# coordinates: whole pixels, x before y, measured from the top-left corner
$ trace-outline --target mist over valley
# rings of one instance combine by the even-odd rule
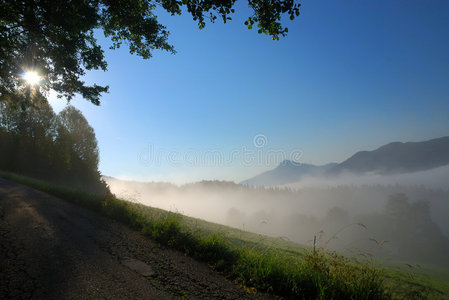
[[[112,192],[124,199],[253,232],[309,245],[316,236],[321,246],[355,255],[372,255],[385,259],[437,264],[449,264],[449,221],[447,217],[449,210],[449,166],[445,164],[448,137],[429,142],[413,143],[411,153],[401,148],[404,157],[423,156],[418,146],[433,155],[428,156],[430,161],[420,161],[410,172],[396,160],[395,172],[385,163],[387,154],[383,153],[378,159],[380,168],[389,172],[374,172],[376,159],[369,158],[370,169],[365,171],[341,170],[355,155],[341,164],[329,164],[321,167],[284,161],[276,168],[241,184],[223,181],[204,181],[180,185],[170,183],[125,181],[110,177],[104,177]],[[435,153],[441,153],[438,164]],[[363,167],[360,158],[356,166]],[[438,144],[433,149],[428,144]],[[267,184],[250,185],[255,182]]]

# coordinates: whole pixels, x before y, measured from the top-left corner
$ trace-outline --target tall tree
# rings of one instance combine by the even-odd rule
[[[112,48],[119,48],[123,42],[128,45],[131,54],[136,54],[145,59],[149,59],[156,48],[174,53],[174,47],[167,42],[169,32],[159,23],[154,12],[156,6],[161,6],[171,14],[180,14],[184,10],[191,14],[194,20],[198,22],[199,28],[204,28],[206,18],[213,22],[218,18],[226,22],[234,11],[235,0],[153,0],[12,0],[0,0],[0,100],[9,99],[17,102],[43,96],[40,94],[51,89],[69,100],[77,93],[98,106],[101,94],[108,91],[108,86],[88,85],[80,79],[88,70],[97,69],[107,70],[107,65],[103,50],[98,44],[93,32],[100,28],[112,41]],[[292,19],[299,15],[299,4],[294,0],[248,0],[248,5],[254,11],[244,24],[249,28],[257,25],[259,33],[265,33],[275,39],[285,35],[288,30],[281,25],[281,18],[285,13]],[[40,89],[37,85],[30,94],[30,86],[25,85],[21,74],[31,71],[37,72],[41,76]]]
[[[53,142],[55,138],[55,115],[51,107],[46,100],[41,102],[36,102],[33,106],[29,106],[24,110],[19,110],[12,103],[4,102],[0,102],[0,128],[3,132],[1,137],[0,152],[0,168],[40,177],[45,173],[50,171],[53,148]]]
[[[93,172],[97,172],[99,160],[99,155],[96,137],[93,129],[79,110],[74,107],[69,105],[57,115],[57,139],[60,140],[68,141],[67,145],[69,145],[72,156],[72,160],[77,160]]]
[[[51,181],[72,187],[95,193],[106,193],[107,189],[98,170],[99,156],[97,142],[94,131],[80,111],[69,105],[56,116],[47,101],[37,102],[23,110],[19,109],[12,102],[2,101],[0,105],[0,169]]]

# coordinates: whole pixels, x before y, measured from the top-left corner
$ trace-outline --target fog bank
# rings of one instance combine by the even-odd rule
[[[449,259],[446,254],[449,250],[449,222],[447,218],[449,210],[449,182],[449,166],[428,171],[394,176],[380,176],[372,174],[365,176],[343,175],[333,180],[329,179],[307,178],[300,182],[288,186],[272,188],[259,188],[244,186],[229,182],[207,181],[179,186],[167,183],[147,183],[124,181],[111,178],[105,178],[112,192],[121,198],[203,219],[237,228],[307,244],[317,235],[322,245],[330,248],[352,252],[372,253],[388,258],[433,262]]]

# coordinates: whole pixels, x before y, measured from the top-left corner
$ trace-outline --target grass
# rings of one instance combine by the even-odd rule
[[[448,270],[443,270],[433,266],[426,266],[412,265],[408,263],[390,262],[384,265],[384,276],[387,282],[386,286],[392,291],[392,298],[397,299],[449,299],[449,274]]]
[[[179,250],[197,259],[208,263],[211,267],[243,285],[250,292],[256,290],[266,292],[289,299],[446,299],[449,292],[447,281],[431,279],[420,273],[411,277],[409,272],[394,269],[393,267],[381,268],[379,264],[372,261],[359,262],[321,248],[317,249],[303,246],[281,239],[270,238],[166,211],[118,199],[112,195],[96,196],[10,173],[0,172],[0,177],[22,183],[115,219],[141,232],[164,246]]]

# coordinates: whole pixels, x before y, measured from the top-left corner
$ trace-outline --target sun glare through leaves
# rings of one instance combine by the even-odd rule
[[[27,71],[22,74],[22,77],[26,82],[27,83],[31,85],[36,85],[40,83],[41,77],[37,72],[33,71]]]

